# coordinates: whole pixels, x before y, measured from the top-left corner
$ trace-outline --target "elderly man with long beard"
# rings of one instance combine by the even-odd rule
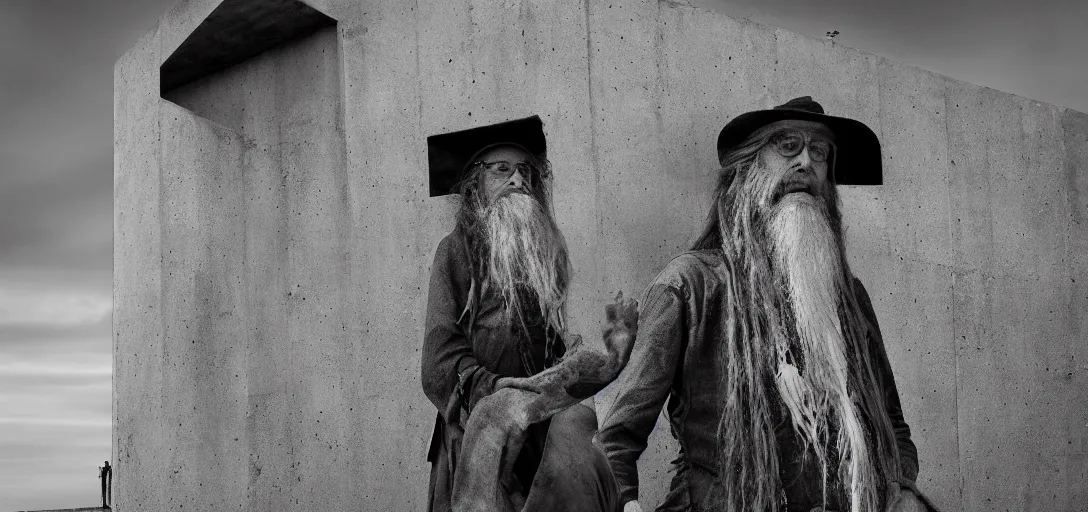
[[[563,329],[563,307],[571,273],[565,241],[551,213],[548,165],[520,143],[504,142],[485,146],[469,158],[458,190],[462,198],[455,229],[439,243],[432,268],[422,359],[422,383],[426,395],[440,411],[428,459],[432,461],[430,510],[614,511],[618,505],[617,487],[603,452],[591,443],[597,425],[594,410],[577,402],[593,394],[614,378],[629,356],[638,304],[628,300],[625,308],[607,307],[613,329],[606,330],[605,339],[613,357],[599,356],[574,345],[579,341]]]
[[[881,182],[880,144],[871,130],[858,121],[824,115],[821,105],[804,96],[772,109],[745,113],[729,123],[719,135],[719,177],[707,223],[691,250],[675,257],[647,288],[640,312],[640,331],[629,362],[617,381],[617,395],[598,436],[610,460],[627,511],[639,510],[637,462],[667,396],[670,426],[681,447],[669,493],[658,510],[773,511],[926,511],[915,485],[917,459],[869,296],[847,266],[836,183],[872,184]]]

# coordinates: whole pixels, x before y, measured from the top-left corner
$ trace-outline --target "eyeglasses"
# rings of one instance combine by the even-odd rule
[[[809,148],[809,155],[813,162],[826,162],[832,153],[835,147],[831,142],[823,139],[814,139],[808,136],[806,144],[806,137],[803,132],[792,130],[787,130],[778,133],[772,136],[769,143],[776,149],[778,153],[784,157],[791,158],[800,154],[806,146]]]
[[[527,162],[512,162],[500,160],[501,161],[478,161],[473,163],[471,167],[482,166],[482,170],[492,177],[498,179],[506,179],[512,176],[515,171],[520,173],[527,178],[534,179],[541,176],[542,174],[539,168],[531,163]]]

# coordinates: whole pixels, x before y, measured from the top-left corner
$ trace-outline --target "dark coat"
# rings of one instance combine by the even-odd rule
[[[688,510],[707,496],[716,474],[716,435],[721,413],[718,385],[722,370],[719,366],[716,342],[726,320],[711,312],[720,312],[724,287],[730,278],[720,250],[689,251],[674,258],[647,288],[640,307],[640,328],[629,363],[616,381],[617,395],[597,437],[604,448],[620,488],[621,502],[637,499],[639,486],[636,461],[647,446],[647,439],[666,400],[671,431],[680,443],[680,454],[668,497],[658,510]],[[879,380],[886,399],[887,413],[894,429],[900,458],[901,485],[912,488],[918,471],[916,447],[911,440],[910,429],[903,417],[898,394],[869,298],[860,282],[855,280],[858,297],[866,317],[866,327]],[[784,475],[783,481],[804,480],[804,475]]]
[[[535,308],[526,308],[528,336],[512,326],[500,297],[488,293],[480,294],[480,286],[475,278],[466,238],[459,226],[439,243],[432,267],[425,324],[421,374],[424,393],[438,410],[427,457],[432,464],[429,511],[449,511],[452,486],[463,425],[480,399],[491,394],[499,377],[526,377],[541,371],[553,361],[544,357],[547,336],[557,337],[556,333],[545,328],[541,319],[528,314]],[[515,466],[516,477],[528,489],[536,470],[547,435],[548,422],[532,425]],[[564,346],[561,339],[555,339],[555,358],[563,354]],[[471,295],[478,295],[471,308],[469,299]]]

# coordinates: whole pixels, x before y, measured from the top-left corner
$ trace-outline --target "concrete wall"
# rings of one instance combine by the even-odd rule
[[[556,209],[577,269],[570,310],[575,331],[597,333],[602,304],[619,289],[637,294],[669,258],[688,244],[706,216],[714,168],[716,131],[734,115],[810,93],[831,112],[869,123],[884,143],[885,185],[842,188],[851,263],[872,294],[921,459],[920,485],[946,510],[1076,510],[1088,501],[1088,390],[1084,359],[1088,289],[1088,115],[977,87],[825,42],[672,2],[651,0],[309,1],[339,23],[159,98],[159,66],[216,6],[217,0],[180,1],[115,67],[115,443],[117,510],[424,510],[428,468],[424,455],[435,411],[422,394],[418,374],[429,266],[438,241],[452,226],[453,201],[428,197],[425,137],[535,114],[543,120],[556,176]],[[661,428],[641,463],[644,507],[662,499],[673,442]],[[596,402],[603,413],[612,397],[607,389]]]

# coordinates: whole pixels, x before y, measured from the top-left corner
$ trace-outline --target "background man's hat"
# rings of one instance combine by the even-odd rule
[[[720,132],[717,143],[719,162],[725,154],[745,141],[755,130],[774,122],[784,120],[814,121],[825,125],[834,133],[836,140],[834,179],[837,184],[862,185],[882,185],[882,164],[880,144],[876,134],[863,123],[852,119],[826,115],[822,106],[808,96],[793,99],[786,103],[770,109],[744,113],[731,120]]]
[[[538,116],[521,119],[450,133],[427,137],[430,181],[430,197],[453,193],[453,187],[460,182],[467,167],[481,150],[500,143],[505,143],[520,146],[542,160],[546,158],[546,141],[543,131],[543,123]]]

